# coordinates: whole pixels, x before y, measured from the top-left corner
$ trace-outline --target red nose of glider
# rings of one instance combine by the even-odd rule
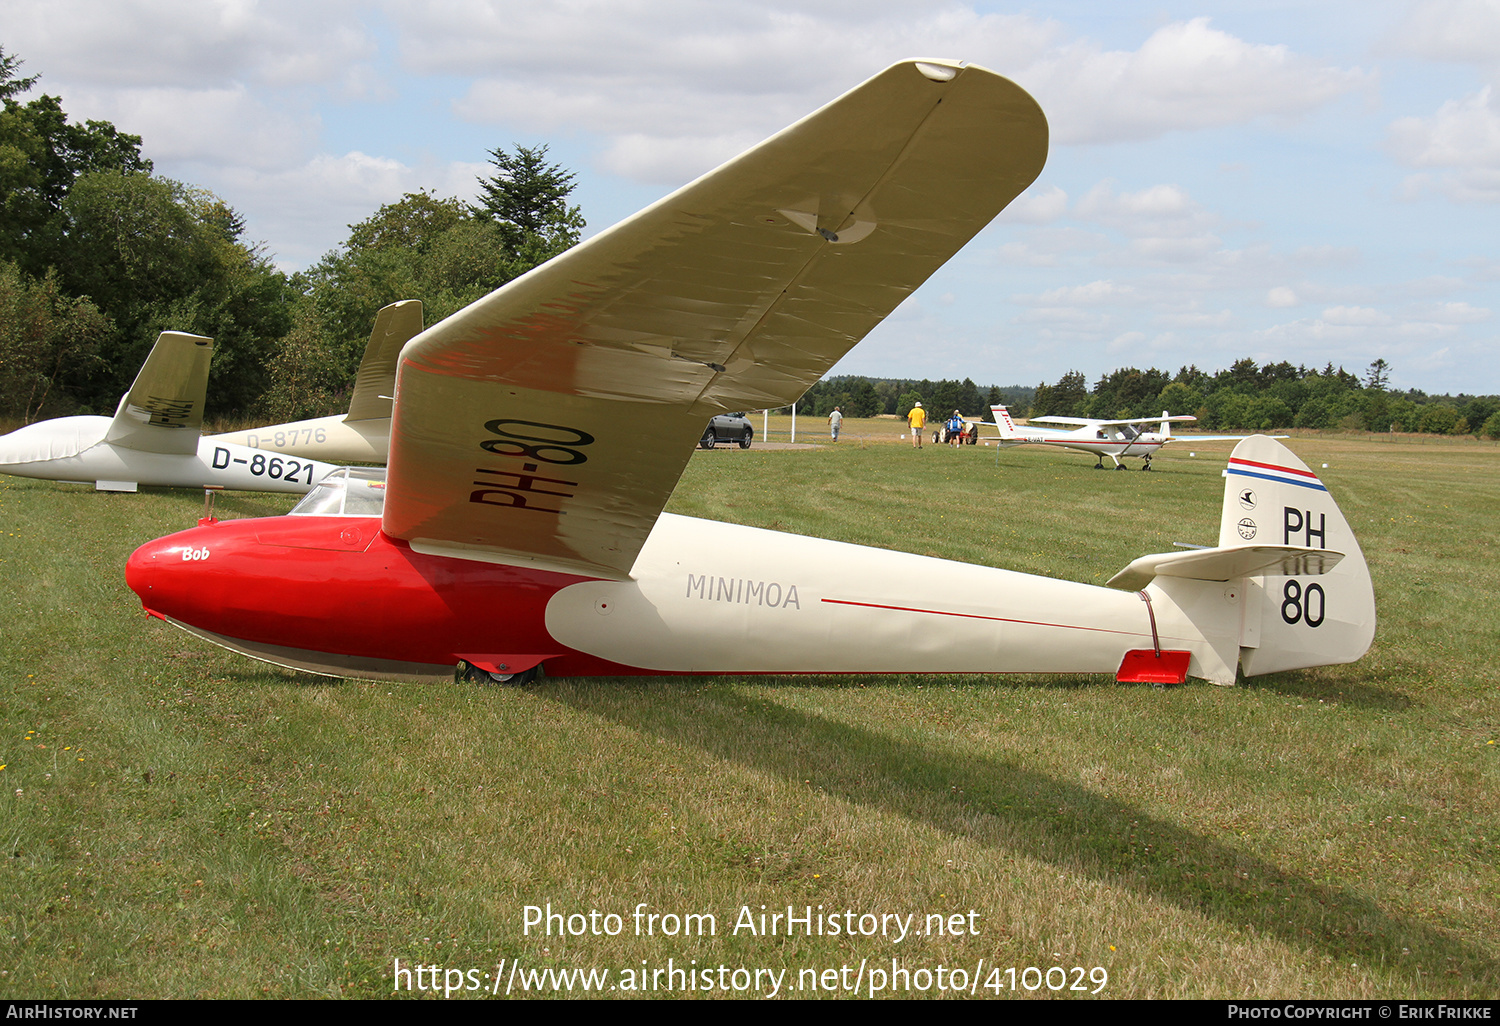
[[[164,618],[173,612],[174,599],[179,598],[187,576],[185,570],[195,568],[210,556],[210,528],[198,528],[151,541],[137,548],[127,560],[125,575],[127,584],[140,598],[144,609],[152,615]]]

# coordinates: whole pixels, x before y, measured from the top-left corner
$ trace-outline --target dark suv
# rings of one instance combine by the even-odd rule
[[[716,415],[710,421],[699,443],[703,449],[713,449],[718,442],[737,442],[742,449],[750,448],[753,438],[753,428],[743,413]]]

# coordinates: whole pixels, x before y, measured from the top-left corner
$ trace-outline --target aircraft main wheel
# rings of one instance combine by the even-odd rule
[[[525,686],[535,681],[541,673],[541,667],[534,667],[527,670],[509,674],[488,674],[491,684],[510,686]]]
[[[1140,469],[1143,471],[1150,471],[1152,467],[1148,464],[1144,464]]]
[[[1102,464],[1096,464],[1095,468],[1092,469],[1101,470],[1105,469]]]
[[[493,673],[464,660],[460,660],[455,669],[455,681],[473,683],[483,686],[498,685],[523,686],[536,680],[542,670],[540,666],[516,673],[504,674]]]
[[[1124,464],[1119,464],[1114,468],[1117,470],[1125,470],[1127,469]]]
[[[751,447],[752,439],[752,434],[748,432],[739,440],[739,447],[742,449],[747,449]]]

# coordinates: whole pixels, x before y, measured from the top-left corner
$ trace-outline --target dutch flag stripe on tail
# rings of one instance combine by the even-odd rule
[[[1239,476],[1283,483],[1326,492],[1326,488],[1310,470],[1290,467],[1269,463],[1231,457],[1226,473],[1232,476]]]

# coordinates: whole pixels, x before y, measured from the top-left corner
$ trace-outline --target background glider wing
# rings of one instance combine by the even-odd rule
[[[404,300],[384,307],[378,312],[374,327],[358,371],[348,414],[345,419],[351,421],[387,418],[391,417],[397,365],[401,350],[408,341],[422,331],[423,309],[421,302],[416,300]]]
[[[139,451],[177,455],[196,455],[201,433],[209,370],[213,347],[213,339],[179,332],[162,332],[127,394],[123,397],[104,439],[106,443]]]
[[[909,62],[894,66],[755,148],[425,331],[403,350],[393,420],[384,531],[420,549],[616,578],[628,573],[712,414],[790,404],[1036,178],[1045,162],[1048,132],[1042,110],[1020,87],[982,68],[943,62]]]

